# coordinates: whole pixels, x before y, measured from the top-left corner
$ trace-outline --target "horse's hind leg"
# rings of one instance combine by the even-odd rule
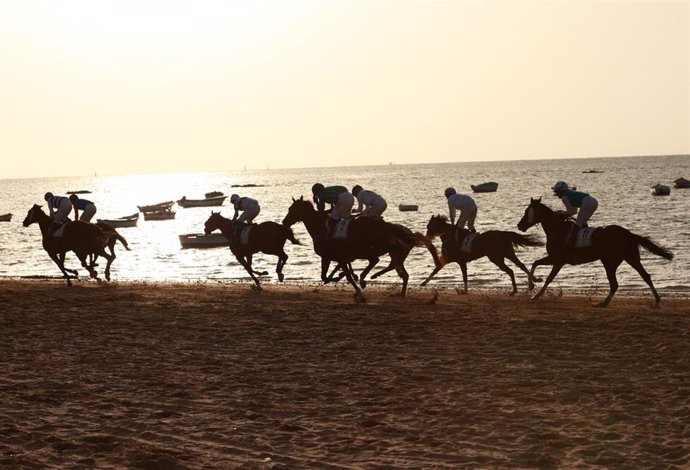
[[[654,286],[651,277],[642,265],[640,260],[638,248],[635,246],[635,252],[634,256],[626,257],[625,261],[634,268],[651,289],[655,299],[655,303],[654,307],[657,308],[660,306],[660,296]]]
[[[533,276],[524,264],[519,260],[514,252],[509,254],[505,256],[512,262],[520,269],[527,274],[528,278],[528,288],[531,290],[534,286],[534,282],[540,282],[540,279]]]
[[[604,265],[609,282],[610,286],[610,291],[608,295],[605,300],[598,304],[597,303],[597,307],[607,307],[610,301],[614,295],[618,288],[618,283],[617,279],[616,274],[617,269],[621,261],[613,260],[606,261],[602,260],[602,262]]]
[[[277,265],[276,270],[277,275],[280,282],[283,282],[284,278],[282,271],[283,268],[288,259],[288,255],[282,250],[278,256],[278,261]]]
[[[361,287],[364,288],[366,287],[366,277],[368,274],[379,261],[379,257],[373,257],[368,259],[369,264],[366,267],[362,272],[359,279]],[[373,279],[378,276],[372,276],[372,280]]]
[[[503,271],[508,274],[511,280],[512,285],[513,289],[509,295],[514,295],[517,291],[517,287],[515,279],[513,270],[505,264],[504,258],[493,257],[489,257],[490,261],[491,261]]]
[[[251,261],[245,260],[245,258],[241,256],[237,255],[235,255],[236,258],[239,263],[243,266],[250,276],[254,281],[256,285],[256,289],[260,291],[262,289],[259,281],[254,274],[254,272],[251,268]]]
[[[78,272],[77,270],[73,270],[65,267],[64,264],[66,256],[66,252],[65,252],[58,254],[61,264],[62,262],[62,268],[66,271],[73,274],[76,278],[78,276]]]

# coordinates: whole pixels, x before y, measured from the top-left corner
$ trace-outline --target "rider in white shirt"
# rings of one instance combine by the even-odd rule
[[[451,225],[455,223],[456,211],[460,209],[460,214],[458,218],[457,227],[461,229],[467,224],[468,229],[473,233],[477,233],[474,224],[477,214],[477,207],[475,201],[469,196],[456,193],[455,189],[449,186],[444,193],[448,200]]]
[[[358,206],[354,212],[358,212],[362,215],[381,217],[383,212],[387,209],[387,204],[383,197],[372,191],[363,189],[360,185],[355,185],[352,190],[352,194],[357,198]]]
[[[257,200],[247,197],[241,197],[236,194],[232,194],[230,200],[233,205],[235,210],[234,215],[232,220],[238,223],[245,222],[250,225],[260,212],[260,206]],[[238,215],[241,210],[242,214]]]

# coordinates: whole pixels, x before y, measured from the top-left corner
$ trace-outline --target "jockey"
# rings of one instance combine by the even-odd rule
[[[352,194],[357,198],[358,206],[353,212],[358,212],[362,215],[381,217],[383,212],[387,209],[387,204],[383,197],[372,191],[363,189],[361,185],[355,185],[352,190]]]
[[[322,183],[317,183],[312,186],[313,199],[317,206],[318,212],[324,212],[326,203],[331,204],[332,208],[331,212],[326,224],[327,232],[331,233],[333,227],[338,220],[347,218],[351,216],[352,208],[354,204],[354,196],[343,186],[334,186],[324,187]]]
[[[49,213],[55,224],[59,225],[69,221],[68,216],[72,209],[72,205],[67,197],[59,196],[55,196],[51,191],[44,194],[44,200],[48,203]]]
[[[79,198],[76,194],[72,194],[69,198],[71,204],[74,209],[75,213],[75,220],[79,220],[85,222],[90,222],[92,218],[96,213],[97,209],[94,203],[85,199]],[[78,210],[82,211],[81,217],[79,217]]]
[[[565,206],[566,210],[556,212],[563,215],[572,216],[577,213],[576,224],[568,235],[566,241],[566,245],[570,247],[574,246],[576,236],[580,228],[587,227],[587,223],[598,207],[598,201],[587,193],[571,190],[565,181],[557,181],[553,187],[554,194],[561,199]]]
[[[254,219],[257,217],[260,212],[260,206],[257,200],[247,197],[241,197],[236,194],[232,194],[230,200],[234,207],[235,212],[232,220],[237,222],[238,224],[245,222],[248,224],[252,224]],[[242,215],[238,215],[240,211],[242,211]]]
[[[475,201],[469,196],[461,194],[457,194],[455,189],[451,187],[445,189],[444,193],[448,200],[451,225],[455,223],[456,210],[460,209],[460,215],[456,227],[462,229],[463,229],[466,222],[470,232],[477,233],[474,224],[477,214],[477,207]]]

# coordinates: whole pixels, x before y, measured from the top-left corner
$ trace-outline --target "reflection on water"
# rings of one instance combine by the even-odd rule
[[[630,158],[447,164],[251,171],[237,173],[140,175],[128,176],[0,180],[0,213],[15,213],[12,223],[0,223],[0,276],[58,275],[57,269],[42,250],[39,229],[35,226],[24,228],[20,224],[33,203],[43,204],[42,197],[47,190],[62,195],[68,190],[86,189],[93,192],[82,197],[95,202],[98,208],[97,218],[113,218],[135,213],[138,206],[186,197],[202,198],[204,193],[215,190],[254,197],[261,202],[262,212],[257,221],[271,220],[281,222],[293,197],[309,196],[312,183],[341,184],[349,187],[359,184],[384,196],[388,202],[387,220],[404,224],[414,230],[423,232],[430,215],[448,212],[442,190],[452,185],[460,192],[471,193],[470,185],[490,181],[500,182],[497,193],[473,194],[479,208],[477,229],[515,230],[530,197],[544,196],[544,201],[556,209],[562,204],[548,190],[556,180],[564,179],[584,191],[592,193],[600,202],[591,225],[620,224],[671,249],[677,257],[671,263],[642,251],[643,262],[661,291],[690,291],[690,274],[683,268],[689,265],[690,231],[687,226],[687,214],[690,207],[690,190],[673,190],[669,197],[651,197],[650,186],[660,181],[668,184],[678,177],[690,175],[690,157]],[[136,228],[118,229],[129,241],[132,252],[116,247],[118,257],[112,268],[113,279],[184,280],[248,279],[227,248],[181,250],[178,238],[180,233],[201,232],[212,208],[178,208],[176,219],[167,221],[145,221],[141,217]],[[301,223],[292,228],[303,246],[285,245],[290,258],[284,270],[287,281],[319,280],[319,261],[313,252],[310,237]],[[594,292],[603,290],[609,285],[600,262],[584,266],[565,267],[552,286],[566,288],[575,287]],[[471,263],[469,269],[470,287],[510,288],[509,279],[485,258]],[[407,261],[412,286],[424,279],[433,268],[432,258],[425,249],[414,249]],[[621,289],[647,289],[631,267],[624,264],[619,270]],[[430,285],[450,286],[459,283],[461,274],[457,265],[450,265],[440,272]],[[275,257],[257,254],[254,261],[258,269],[270,271],[269,279],[275,280]],[[544,248],[522,250],[518,255],[526,264],[544,255]],[[419,212],[398,212],[397,204],[419,204]],[[232,210],[227,199],[221,210],[224,216],[232,217]],[[383,282],[398,282],[394,273],[382,277]],[[519,287],[524,288],[525,276],[516,270]],[[68,256],[68,265],[77,266],[76,256]],[[232,187],[240,184],[257,184],[261,187]],[[589,169],[598,169],[604,173],[582,173]],[[541,229],[536,227],[529,231],[543,236]],[[540,268],[539,274],[545,276],[549,268]]]

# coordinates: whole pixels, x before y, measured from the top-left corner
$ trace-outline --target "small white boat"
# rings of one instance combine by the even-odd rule
[[[144,212],[144,220],[169,220],[175,218],[176,212],[169,210],[159,210],[161,211]]]
[[[113,219],[98,219],[97,222],[107,224],[114,228],[136,227],[139,217],[139,213],[131,215]]]
[[[477,193],[495,192],[496,191],[498,187],[498,183],[496,182],[487,182],[477,185],[470,185],[473,191]]]
[[[13,214],[12,213],[8,213],[6,214],[0,215],[0,222],[10,222]]]
[[[659,183],[657,184],[651,188],[651,191],[652,195],[657,196],[666,196],[670,195],[670,187]]]
[[[677,188],[690,188],[690,180],[688,180],[682,177],[680,177],[674,181],[674,187]]]
[[[179,235],[179,238],[182,248],[209,248],[220,247],[230,245],[227,239],[223,234],[213,233],[209,235],[191,233],[193,234],[185,234]]]
[[[399,204],[399,211],[417,211],[418,209],[418,205],[408,204]]]
[[[157,212],[171,209],[174,203],[173,201],[168,201],[160,203],[151,205],[137,206],[140,212],[144,213],[151,212]]]
[[[184,197],[178,200],[177,203],[180,207],[186,208],[193,207],[198,207],[221,206],[227,197],[228,196],[217,196],[213,197],[208,197],[204,199],[188,199]]]

